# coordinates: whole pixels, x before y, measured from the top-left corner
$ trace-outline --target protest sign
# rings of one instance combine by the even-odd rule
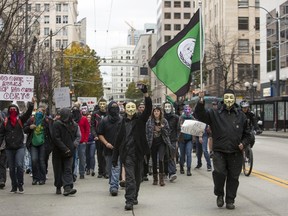
[[[86,103],[88,107],[89,112],[90,111],[93,111],[94,109],[94,107],[97,103],[97,98],[95,97],[78,97],[78,102],[82,105],[84,103]]]
[[[184,133],[189,134],[195,136],[203,136],[203,135],[206,125],[205,123],[194,120],[187,120],[189,119],[185,120],[182,126],[181,127],[181,132]]]
[[[69,107],[71,106],[70,95],[70,91],[69,87],[63,87],[59,88],[55,88],[54,90],[54,94],[55,106],[57,108],[62,108]]]
[[[0,100],[7,101],[32,101],[33,94],[34,88],[34,76],[18,75],[4,74],[0,74]]]

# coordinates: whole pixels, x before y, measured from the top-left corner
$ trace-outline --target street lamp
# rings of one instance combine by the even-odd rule
[[[250,92],[251,96],[251,101],[252,105],[254,101],[254,96],[257,89],[258,83],[254,81],[253,83],[245,82],[244,85],[246,88],[247,92]]]

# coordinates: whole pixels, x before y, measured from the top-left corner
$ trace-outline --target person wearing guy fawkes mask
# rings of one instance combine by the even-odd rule
[[[120,110],[119,106],[116,101],[111,101],[108,106],[108,115],[101,121],[97,131],[98,137],[99,135],[99,140],[103,143],[104,147],[104,152],[106,163],[106,172],[109,176],[109,181],[110,187],[109,191],[112,196],[117,196],[118,194],[119,185],[120,167],[120,161],[117,162],[117,165],[112,167],[112,156],[113,150],[115,143],[116,138],[115,133],[120,130],[120,128],[122,120],[122,116],[120,116]]]
[[[170,159],[168,159],[166,155],[165,158],[166,156],[164,167],[165,165],[165,171],[166,173],[168,170],[169,179],[172,183],[177,177],[176,172],[176,162],[175,162],[177,150],[177,136],[178,138],[177,131],[179,119],[179,116],[173,113],[173,107],[171,103],[167,101],[163,104],[164,112],[164,117],[168,122],[170,130],[170,139],[171,143],[174,148],[172,150],[171,148],[172,158]]]
[[[147,142],[145,130],[146,124],[151,114],[152,108],[152,103],[151,99],[148,94],[148,90],[146,85],[142,85],[141,91],[143,92],[145,99],[145,108],[141,115],[136,113],[136,104],[132,102],[126,103],[125,110],[126,114],[122,121],[120,129],[117,136],[114,148],[112,162],[113,166],[117,166],[118,158],[120,153],[120,159],[124,165],[126,174],[126,178],[125,197],[126,201],[125,210],[132,210],[134,205],[138,205],[138,194],[142,177],[144,156],[150,153],[150,150]]]
[[[52,153],[52,160],[54,175],[54,185],[56,188],[56,194],[61,194],[61,187],[63,186],[64,190],[63,195],[66,196],[74,194],[78,191],[73,188],[73,170],[72,172],[73,157],[81,138],[81,134],[80,129],[77,123],[73,121],[73,117],[69,108],[64,108],[60,110],[60,118],[55,121],[53,125],[53,137],[55,146]]]
[[[225,194],[226,209],[234,209],[235,205],[234,204],[239,184],[239,178],[242,168],[242,162],[243,158],[242,153],[244,146],[249,144],[252,137],[251,136],[245,114],[238,109],[235,103],[235,95],[233,90],[228,89],[224,91],[222,106],[217,109],[211,109],[205,110],[204,92],[199,92],[199,101],[194,109],[198,120],[210,125],[212,133],[213,145],[213,150],[214,154],[213,159],[213,163],[214,169],[212,173],[214,184],[214,193],[217,197],[216,203],[219,208],[224,205],[224,196]],[[226,195],[224,188],[226,184]]]

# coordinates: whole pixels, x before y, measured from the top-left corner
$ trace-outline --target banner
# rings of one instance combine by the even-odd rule
[[[81,106],[83,103],[86,103],[88,107],[89,112],[90,111],[93,111],[95,106],[97,103],[97,97],[78,97],[77,101],[80,102]]]
[[[202,137],[205,129],[206,128],[206,124],[202,122],[194,120],[185,120],[182,126],[181,127],[181,132],[187,134],[193,135],[194,136],[198,136]]]
[[[55,106],[57,108],[61,108],[70,107],[71,105],[70,95],[70,91],[69,87],[63,87],[59,88],[55,88],[54,90],[54,94]]]
[[[28,101],[32,101],[33,94],[34,90],[34,76],[18,75],[4,74],[0,74],[0,100],[7,101],[23,101],[27,102]]]

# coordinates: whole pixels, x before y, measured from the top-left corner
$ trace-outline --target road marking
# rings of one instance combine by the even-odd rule
[[[266,180],[270,182],[285,188],[288,188],[288,181],[284,180],[268,174],[266,173],[261,172],[253,170],[252,171],[251,175],[252,173],[253,175],[258,177],[264,180]]]

